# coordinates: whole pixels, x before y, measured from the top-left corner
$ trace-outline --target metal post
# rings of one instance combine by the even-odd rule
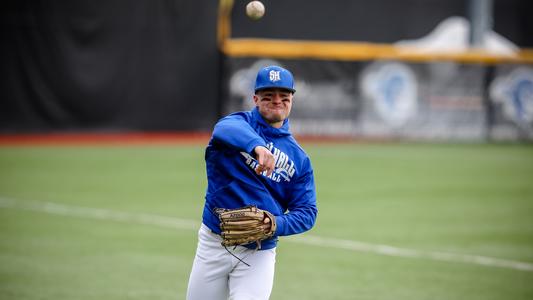
[[[470,46],[474,48],[482,48],[484,45],[484,34],[492,29],[493,23],[493,0],[469,0],[469,13],[471,26],[470,35]]]

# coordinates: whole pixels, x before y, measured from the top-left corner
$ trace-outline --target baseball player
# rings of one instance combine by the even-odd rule
[[[208,183],[203,214],[203,221],[198,233],[198,245],[189,280],[187,295],[188,300],[245,299],[269,299],[273,285],[277,237],[301,233],[313,227],[317,216],[316,195],[313,171],[309,158],[290,133],[288,120],[295,92],[293,76],[289,71],[278,66],[269,66],[258,71],[253,98],[256,107],[250,111],[233,113],[219,120],[215,127],[205,152],[206,169]],[[231,241],[231,237],[235,232],[239,235],[247,230],[238,228],[240,221],[230,225],[224,224],[220,212],[243,207],[262,213],[255,231],[263,236],[258,242]],[[233,217],[246,214],[240,212],[227,214]]]

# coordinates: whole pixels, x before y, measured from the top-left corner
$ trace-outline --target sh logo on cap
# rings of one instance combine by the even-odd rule
[[[271,82],[275,82],[279,80],[281,80],[280,75],[280,71],[271,70],[269,73],[270,79]]]

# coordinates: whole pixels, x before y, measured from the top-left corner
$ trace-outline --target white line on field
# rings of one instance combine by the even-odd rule
[[[188,220],[151,214],[123,212],[104,209],[83,207],[49,202],[33,201],[24,201],[10,198],[0,197],[0,207],[7,207],[28,210],[72,217],[78,217],[87,218],[108,220],[120,222],[153,225],[161,227],[179,229],[198,229],[200,224],[191,220]]]
[[[426,251],[402,248],[384,245],[374,244],[357,241],[322,237],[308,234],[292,236],[284,241],[314,246],[348,250],[397,257],[434,260],[439,261],[456,262],[494,267],[498,267],[524,271],[533,271],[533,264],[525,262],[502,259],[484,256],[463,254],[435,251]],[[200,223],[190,220],[151,214],[123,212],[97,208],[92,208],[55,203],[51,202],[33,201],[24,201],[0,196],[0,207],[26,210],[73,217],[107,220],[128,223],[143,224],[175,229],[198,230]]]

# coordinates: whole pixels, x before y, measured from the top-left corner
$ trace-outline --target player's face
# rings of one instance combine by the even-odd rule
[[[267,89],[258,91],[254,96],[254,101],[260,113],[268,124],[274,127],[278,128],[282,126],[284,121],[289,115],[292,107],[293,95],[290,91],[282,89]]]

